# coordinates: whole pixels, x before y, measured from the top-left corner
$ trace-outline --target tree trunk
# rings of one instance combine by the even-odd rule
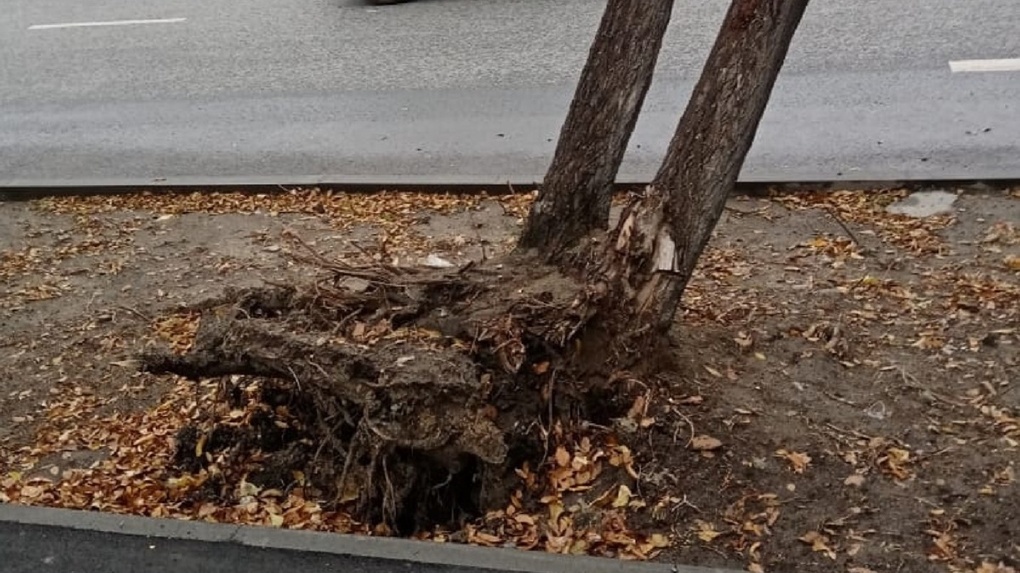
[[[614,232],[601,272],[618,296],[630,301],[629,333],[664,332],[672,322],[682,294],[719,219],[738,176],[808,0],[733,0],[714,46],[675,133],[659,171],[647,192],[628,207]]]
[[[522,248],[538,248],[547,260],[552,260],[592,231],[607,228],[613,184],[652,78],[656,61],[671,14],[673,0],[609,0],[560,135],[555,154],[519,242]]]

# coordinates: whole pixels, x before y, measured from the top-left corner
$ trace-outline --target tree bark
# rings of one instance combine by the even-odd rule
[[[653,75],[654,68],[671,13],[673,0],[609,0],[560,135],[554,157],[519,241],[520,247],[539,249],[547,260],[552,261],[582,238],[595,230],[607,228],[614,182]]]
[[[601,272],[618,296],[630,301],[629,332],[664,332],[670,326],[683,293],[721,215],[738,176],[808,0],[733,0],[703,71],[678,126],[659,171],[644,195],[628,207],[615,230]]]

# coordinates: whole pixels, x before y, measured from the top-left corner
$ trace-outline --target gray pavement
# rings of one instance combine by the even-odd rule
[[[356,0],[170,0],[141,4],[119,0],[8,0],[0,22],[0,185],[77,181],[141,181],[165,178],[318,178],[326,180],[426,179],[487,182],[538,180],[544,172],[604,2],[588,0],[426,0],[389,7],[369,7]],[[951,73],[950,60],[1020,57],[1020,4],[1011,0],[815,0],[808,10],[743,173],[743,180],[936,179],[1020,177],[1020,72]],[[646,180],[656,167],[726,7],[719,0],[679,0],[654,85],[623,168],[624,180]],[[30,30],[37,25],[151,18],[185,18],[177,23]]]
[[[35,573],[39,571],[126,573],[178,573],[182,571],[245,573],[276,573],[280,571],[366,573],[668,573],[737,573],[731,570],[678,566],[573,556],[569,557],[509,549],[488,549],[479,547],[274,529],[112,515],[89,512],[4,505],[0,503],[0,571],[7,573]]]

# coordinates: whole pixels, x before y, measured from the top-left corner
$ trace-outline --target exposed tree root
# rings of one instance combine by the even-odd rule
[[[471,268],[450,272],[399,269],[383,266],[356,268],[311,254],[299,257],[328,271],[328,277],[305,287],[285,285],[234,291],[200,305],[202,320],[192,348],[183,356],[162,350],[143,354],[143,368],[150,372],[176,374],[193,380],[240,375],[271,379],[313,403],[317,439],[326,444],[316,463],[332,466],[327,472],[318,467],[316,475],[332,476],[333,483],[324,485],[340,503],[357,497],[356,514],[366,520],[380,520],[396,527],[418,527],[422,520],[406,515],[433,502],[439,488],[471,489],[470,504],[475,507],[505,502],[506,479],[513,477],[512,466],[539,449],[541,434],[535,424],[548,427],[549,375],[566,367],[564,356],[567,341],[584,322],[570,282],[554,270],[528,266]],[[568,392],[560,392],[560,406],[567,406]],[[512,455],[511,447],[530,453]]]
[[[222,298],[201,304],[202,320],[192,348],[182,356],[163,351],[143,355],[143,367],[150,372],[177,374],[194,380],[243,374],[273,380],[314,407],[311,423],[328,454],[317,458],[331,468],[313,473],[332,478],[327,487],[339,502],[358,498],[356,514],[365,520],[382,520],[392,526],[419,527],[421,520],[401,518],[416,507],[427,505],[437,489],[468,482],[470,502],[461,496],[458,503],[484,509],[503,502],[515,465],[545,450],[553,422],[567,414],[604,418],[617,414],[612,386],[620,359],[648,339],[648,329],[632,330],[628,309],[650,303],[648,292],[633,288],[635,274],[661,272],[659,219],[644,220],[641,209],[632,209],[615,242],[590,247],[590,261],[575,264],[572,277],[521,252],[488,264],[452,270],[406,269],[383,265],[357,266],[324,258],[294,236],[298,261],[324,269],[326,277],[309,285],[283,285],[227,292]]]

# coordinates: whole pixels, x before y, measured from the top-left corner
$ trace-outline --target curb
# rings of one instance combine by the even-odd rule
[[[52,197],[129,194],[142,192],[179,194],[240,192],[251,193],[279,193],[297,189],[315,187],[339,192],[372,194],[384,191],[411,191],[427,193],[477,194],[485,192],[495,196],[534,190],[543,178],[520,177],[497,181],[473,176],[449,177],[414,176],[379,178],[374,176],[356,177],[308,177],[237,177],[141,179],[23,180],[0,181],[0,202],[26,201]],[[895,187],[917,189],[949,187],[980,191],[1020,185],[1020,178],[959,178],[955,179],[900,179],[822,180],[743,179],[737,183],[734,192],[738,195],[759,195],[774,190],[789,192],[839,189],[860,190]],[[649,181],[644,178],[620,175],[615,186],[618,191],[645,187]]]
[[[735,570],[628,561],[584,556],[569,556],[502,548],[489,548],[449,543],[437,543],[400,539],[339,534],[143,517],[85,511],[0,504],[0,524],[67,529],[99,533],[211,544],[235,544],[252,548],[323,554],[399,565],[408,563],[467,568],[497,572],[542,573],[740,573]]]

